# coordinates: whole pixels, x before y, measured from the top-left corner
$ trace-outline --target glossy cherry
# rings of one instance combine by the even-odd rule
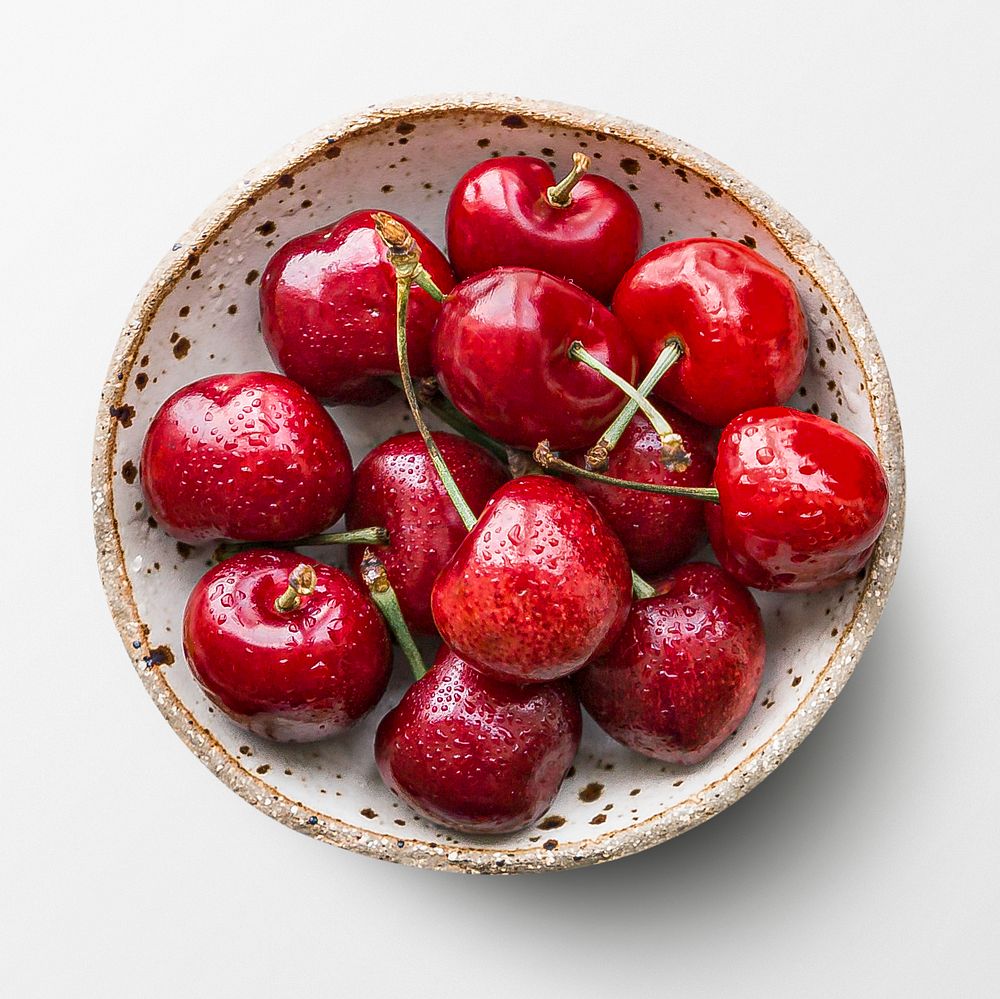
[[[601,646],[612,640],[626,618],[631,597],[631,573],[624,549],[592,505],[573,485],[547,476],[529,475],[504,484],[491,498],[481,516],[437,581],[432,592],[433,616],[441,636],[459,654],[478,669],[503,679],[527,684],[564,676],[581,667]]]
[[[642,241],[642,218],[633,200],[621,187],[606,178],[584,175],[590,159],[577,153],[573,173],[557,188],[553,171],[545,161],[531,157],[503,157],[487,160],[468,171],[459,181],[450,198],[446,219],[448,254],[457,273],[464,278],[500,266],[532,267],[569,280],[603,301],[609,300],[621,276],[634,262]]]
[[[633,569],[645,576],[659,575],[689,557],[705,540],[705,502],[692,498],[644,493],[578,477],[573,484],[588,497],[623,544]],[[644,415],[637,413],[627,427],[616,447],[611,453],[605,473],[615,478],[666,485],[701,487],[711,485],[714,460],[707,429],[660,402],[656,408],[666,417],[691,461],[683,471],[668,470],[663,464],[661,440]],[[586,466],[584,453],[566,455],[568,460],[581,467]]]
[[[715,564],[691,563],[676,569],[656,586],[656,595],[635,601],[623,631],[607,655],[589,665],[573,679],[586,710],[609,735],[638,753],[671,763],[694,764],[704,759],[734,731],[751,707],[761,680],[765,659],[765,642],[761,615],[749,591]]]
[[[696,238],[669,243],[646,254],[626,273],[615,293],[612,308],[639,349],[642,370],[648,370],[671,337],[681,340],[685,353],[659,381],[653,393],[707,425],[720,426],[747,409],[784,403],[801,380],[807,356],[808,326],[791,279],[759,253],[739,243],[721,239]]]
[[[430,635],[435,631],[431,608],[431,590],[436,579],[452,557],[467,533],[433,466],[420,434],[415,432],[393,437],[372,449],[355,470],[354,493],[347,511],[348,529],[374,524],[388,528],[390,544],[372,547],[382,561],[410,629]],[[475,515],[481,513],[491,495],[510,477],[504,467],[484,449],[461,437],[447,433],[432,434],[458,486]],[[351,568],[359,575],[365,550],[354,545],[349,552]]]
[[[353,725],[375,705],[386,690],[391,668],[391,648],[383,620],[365,592],[343,572],[291,552],[259,549],[236,555],[207,572],[196,585],[188,600],[184,617],[184,650],[193,674],[213,703],[242,726],[259,735],[281,741],[310,741],[334,735]],[[311,585],[305,585],[302,569],[311,574]]]
[[[883,468],[867,444],[842,426],[815,415],[781,407],[770,407],[746,412],[726,426],[720,440],[714,479],[720,502],[706,511],[710,539],[720,563],[745,584],[767,590],[819,590],[856,576],[866,563],[888,514],[888,488]]]
[[[578,700],[565,680],[522,687],[485,676],[443,645],[431,670],[409,688],[398,705],[383,718],[375,738],[375,759],[385,784],[418,812],[437,823],[469,833],[499,834],[517,831],[537,821],[546,812],[575,756],[581,736],[581,715]]]
[[[321,532],[340,518],[350,496],[353,462],[338,427],[316,399],[296,383],[283,376],[266,372],[211,375],[182,388],[167,399],[151,422],[144,441],[140,461],[141,482],[151,514],[172,535],[188,542],[224,538],[240,541],[286,541]]]
[[[385,400],[395,389],[384,377],[399,373],[395,342],[396,279],[385,246],[376,234],[370,210],[352,213],[334,224],[293,239],[278,250],[267,265],[260,284],[261,330],[272,357],[283,371],[328,403],[372,405]],[[413,373],[420,378],[431,374],[430,345],[432,330],[441,306],[428,293],[416,289],[410,301],[408,328],[409,357]],[[447,293],[455,282],[445,257],[416,227],[401,218],[420,247],[422,263],[440,289]]]
[[[594,442],[625,402],[621,391],[585,365],[569,357],[569,347],[575,341],[628,382],[634,383],[638,362],[634,346],[615,317],[596,300],[570,283],[533,269],[504,267],[467,279],[457,286],[444,304],[434,333],[433,364],[440,386],[457,408],[489,435],[513,447],[532,449],[541,439],[548,439],[555,450],[583,447]]]

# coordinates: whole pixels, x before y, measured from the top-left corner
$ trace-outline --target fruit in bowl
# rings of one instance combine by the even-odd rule
[[[733,173],[679,142],[573,111],[486,101],[395,111],[302,148],[241,194],[210,235],[183,240],[123,343],[107,391],[98,457],[97,524],[111,604],[142,677],[176,727],[229,784],[293,827],[356,850],[427,866],[487,870],[552,868],[611,858],[671,836],[734,800],[802,738],[848,675],[889,588],[901,521],[899,436],[881,358],[846,284],[830,260],[802,258],[796,225]],[[168,396],[206,378],[267,368],[269,352],[303,396],[302,411],[316,406],[361,464],[332,460],[334,434],[302,434],[322,457],[294,461],[300,444],[210,432],[230,425],[206,407],[159,459],[141,460],[142,441]],[[307,757],[282,740],[294,729],[255,726],[247,706],[225,698],[291,668],[290,633],[319,642],[314,661],[377,664],[388,626],[416,677],[366,689],[369,708],[326,720]],[[583,142],[613,239],[575,227],[589,196],[583,173],[541,205],[559,183],[525,167],[526,209],[515,219],[491,202],[476,229],[476,187],[466,176],[515,178],[521,148],[567,165]],[[220,641],[188,644],[191,673],[170,647],[189,595],[216,593],[270,621],[257,644],[222,641],[233,620],[218,606],[193,633]],[[321,576],[348,562],[363,585],[337,601],[332,630],[288,580],[304,564]],[[640,664],[680,662],[687,654],[705,657],[701,687],[680,671],[657,703],[674,705],[673,728],[657,727]],[[219,587],[242,563],[289,559],[278,594]],[[724,245],[693,261],[699,280],[665,279],[659,262],[698,242]],[[715,426],[751,417],[773,442],[752,451],[690,419]],[[255,471],[254,447],[287,462],[288,479]],[[287,590],[301,598],[302,632],[274,606]],[[447,639],[432,669],[411,630]],[[458,244],[493,250],[505,244],[532,255],[465,257]],[[805,449],[781,421],[794,419],[822,442]],[[455,719],[433,751],[425,738],[435,717]],[[238,484],[259,526],[234,518]],[[704,524],[723,569],[703,563]],[[378,461],[405,434],[395,473]],[[575,736],[580,700],[597,722]],[[349,638],[359,620],[376,621],[364,643]],[[180,503],[189,481],[209,484],[195,499]],[[218,540],[230,540],[219,566],[207,566]],[[186,473],[191,454],[215,475]],[[786,402],[801,407],[792,418],[770,412]],[[745,586],[766,587],[758,611]],[[357,256],[333,246],[365,241]],[[288,696],[277,713],[299,710]]]

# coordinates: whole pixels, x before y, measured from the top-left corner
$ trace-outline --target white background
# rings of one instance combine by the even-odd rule
[[[994,3],[475,3],[132,3],[15,3],[4,8],[0,70],[0,375],[2,379],[2,682],[0,688],[1,991],[21,996],[726,996],[920,996],[997,994],[998,807],[997,503],[998,233],[998,25]],[[408,95],[472,89],[558,99],[622,115],[680,136],[732,164],[788,208],[826,244],[855,286],[884,348],[899,399],[908,453],[909,509],[901,572],[879,629],[855,676],[825,720],[793,757],[745,800],[697,831],[639,857],[573,873],[486,880],[401,868],[341,852],[289,832],[231,795],[181,746],[142,689],[119,644],[97,580],[90,529],[88,469],[98,393],[118,328],[147,273],[204,206],[255,163],[305,130],[342,113]]]

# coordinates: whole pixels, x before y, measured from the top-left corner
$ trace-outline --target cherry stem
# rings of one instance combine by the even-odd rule
[[[274,605],[276,611],[285,614],[298,610],[301,606],[303,600],[314,592],[317,582],[317,577],[314,567],[307,563],[300,563],[288,575],[288,588],[275,600]]]
[[[637,599],[646,599],[656,595],[656,589],[633,570],[632,571],[632,583],[633,593]]]
[[[590,157],[583,153],[577,151],[573,156],[573,168],[561,181],[547,189],[546,198],[549,204],[556,208],[562,208],[567,206],[572,202],[571,193],[574,187],[589,169],[591,162]]]
[[[427,671],[426,666],[403,616],[396,594],[389,580],[384,564],[371,549],[366,549],[361,562],[361,574],[373,601],[384,618],[407,659],[416,680],[420,680]]]
[[[378,234],[389,249],[389,258],[395,270],[397,283],[396,324],[397,351],[401,383],[416,426],[423,439],[432,463],[447,493],[467,530],[471,530],[477,520],[454,479],[420,412],[420,408],[409,367],[406,333],[406,321],[410,290],[416,268],[419,267],[419,249],[405,226],[384,213],[376,213],[374,217]]]
[[[570,346],[568,353],[569,357],[586,365],[620,389],[647,418],[660,439],[663,465],[670,471],[683,472],[690,466],[691,458],[685,449],[681,437],[675,433],[669,423],[635,387],[587,351],[580,341],[574,341]]]
[[[559,458],[551,451],[548,441],[542,441],[535,449],[534,458],[543,468],[581,477],[609,485],[657,494],[685,497],[715,503],[719,502],[719,491],[713,487],[692,487],[665,485],[616,478],[574,465]]]
[[[376,230],[390,252],[390,261],[393,254],[413,255],[411,281],[439,302],[445,301],[446,296],[436,284],[428,272],[419,262],[419,250],[412,235],[406,227],[392,216],[384,212],[375,212],[372,217],[376,224]]]
[[[618,442],[639,408],[639,403],[631,396],[625,406],[595,445],[588,450],[585,461],[588,469],[595,471],[602,471],[607,465],[610,454]],[[679,339],[675,337],[669,340],[651,368],[636,390],[637,394],[643,398],[647,398],[663,376],[683,355],[683,345]]]
[[[385,527],[369,527],[348,531],[316,534],[291,541],[266,541],[223,543],[216,548],[212,556],[216,562],[220,562],[240,552],[263,548],[292,549],[303,547],[339,544],[369,544],[384,545],[389,543],[389,533]]]
[[[502,462],[507,461],[507,451],[504,446],[481,430],[459,410],[441,392],[434,377],[429,377],[420,380],[416,387],[417,397],[421,404],[446,424],[463,436],[487,450]],[[402,379],[391,375],[388,380],[402,389]]]

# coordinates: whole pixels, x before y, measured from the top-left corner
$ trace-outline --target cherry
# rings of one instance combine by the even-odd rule
[[[767,590],[820,590],[855,576],[867,562],[888,513],[888,487],[883,469],[874,453],[861,439],[838,424],[814,415],[779,406],[748,411],[728,424],[720,440],[714,480],[720,503],[706,512],[709,536],[720,563],[745,584]]]
[[[290,240],[272,256],[260,283],[261,330],[272,357],[283,371],[328,403],[378,404],[395,391],[385,376],[398,375],[395,341],[395,274],[369,211],[356,211],[334,224]],[[412,368],[419,377],[431,375],[430,348],[432,329],[441,306],[429,293],[415,293],[410,307],[409,342]],[[422,252],[423,263],[437,287],[446,292],[455,284],[445,257],[417,228],[407,224]]]
[[[684,355],[658,381],[652,393],[704,423],[718,427],[747,409],[784,403],[800,382],[807,356],[808,326],[791,279],[756,251],[729,240],[698,238],[669,243],[646,254],[626,273],[615,293],[612,308],[638,348],[643,369],[651,368],[669,340],[680,339]]]
[[[752,706],[764,669],[765,643],[761,615],[750,592],[715,564],[691,563],[675,569],[644,598],[635,601],[621,635],[606,656],[590,664],[573,679],[586,710],[610,736],[639,753],[671,763],[694,764],[704,759],[732,733]]]
[[[578,700],[565,680],[522,687],[485,676],[447,647],[442,647],[432,668],[407,690],[400,703],[382,719],[375,738],[375,761],[386,785],[418,812],[435,822],[464,832],[494,834],[514,832],[536,822],[548,808],[574,758],[581,736],[581,716]]]
[[[631,384],[638,373],[635,349],[616,318],[596,300],[568,282],[533,269],[504,267],[462,281],[447,298],[435,329],[433,364],[441,389],[461,412],[489,435],[516,448],[532,448],[545,437],[556,450],[582,447],[592,443],[623,405],[622,392],[600,374],[570,356],[570,346],[578,340],[587,352]]]
[[[236,722],[258,735],[281,741],[310,741],[334,735],[352,726],[376,704],[386,690],[391,668],[391,647],[382,619],[364,591],[341,570],[305,559],[292,552],[260,549],[239,554],[208,571],[192,590],[184,613],[184,649],[191,671],[211,701]]]
[[[446,219],[448,254],[457,273],[464,278],[501,266],[531,267],[569,280],[603,301],[609,300],[618,282],[636,258],[642,239],[642,219],[633,199],[620,187],[604,177],[584,176],[591,162],[583,153],[575,153],[573,171],[558,186],[547,162],[533,157],[502,157],[488,160],[472,168],[458,182],[450,198]]]
[[[524,683],[555,679],[577,670],[621,628],[627,614],[631,595],[631,574],[624,549],[592,505],[573,485],[547,476],[528,475],[501,486],[487,504],[485,510],[435,584],[432,594],[433,618],[443,638],[460,655],[477,668],[501,679]]]
[[[140,459],[141,482],[151,514],[172,535],[188,542],[215,539],[289,541],[324,530],[340,517],[351,495],[352,460],[338,427],[314,397],[290,379],[268,372],[211,375],[179,390],[167,399],[149,424]]]
[[[689,557],[705,539],[704,503],[696,499],[679,496],[645,494],[580,477],[575,484],[592,502],[621,541],[633,568],[642,575],[659,575]],[[710,485],[714,463],[706,428],[664,405],[660,405],[687,455],[687,464],[669,471],[662,461],[662,441],[644,415],[636,414],[626,428],[617,447],[608,459],[607,474],[618,478],[669,485],[700,487]],[[585,455],[577,453],[567,455],[567,459],[581,466],[585,464]],[[370,522],[380,523],[374,516]]]
[[[429,635],[435,632],[430,603],[433,584],[468,532],[437,475],[419,432],[395,436],[377,446],[364,458],[355,471],[353,496],[347,511],[347,528],[359,528],[369,523],[386,526],[391,541],[386,546],[373,548],[384,564],[408,625],[414,630]],[[456,435],[437,432],[432,435],[474,514],[479,514],[492,494],[509,478],[505,468],[483,448]],[[352,569],[359,575],[364,555],[362,548],[352,546],[349,557]]]

